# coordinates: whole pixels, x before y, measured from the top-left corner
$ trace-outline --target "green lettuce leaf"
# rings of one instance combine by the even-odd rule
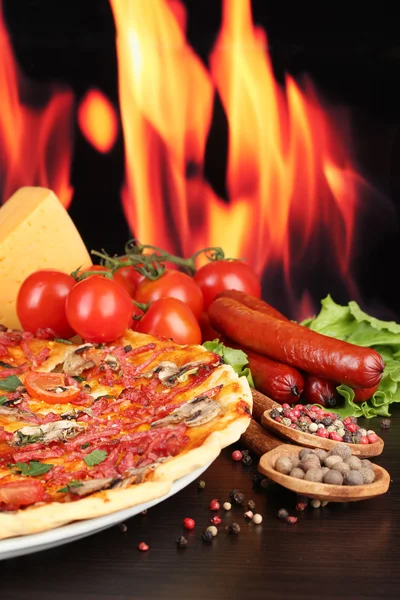
[[[216,338],[212,341],[204,342],[203,347],[207,350],[219,355],[223,358],[225,363],[231,366],[239,376],[243,376],[247,378],[250,386],[254,387],[254,384],[251,372],[247,365],[248,365],[248,357],[242,350],[234,349],[226,346]]]
[[[337,386],[337,390],[343,398],[343,405],[334,410],[344,416],[351,416],[371,418],[375,416],[390,417],[389,407],[393,402],[400,402],[400,324],[393,321],[383,321],[369,315],[363,311],[356,302],[352,301],[346,306],[337,305],[329,294],[321,303],[321,311],[316,317],[305,320],[302,324],[319,333],[365,347],[373,348],[380,353],[385,363],[385,368],[379,388],[368,402],[354,403],[354,391],[346,385]]]

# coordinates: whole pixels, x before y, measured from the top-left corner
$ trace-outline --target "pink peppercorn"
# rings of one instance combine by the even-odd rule
[[[305,405],[299,404],[296,405],[296,410],[303,411],[304,411],[305,407],[303,406]]]
[[[372,433],[367,436],[370,444],[376,443],[379,439],[379,438],[376,433]]]
[[[242,460],[243,456],[241,451],[240,450],[236,450],[232,452],[232,458],[234,461],[238,461]]]
[[[282,417],[280,416],[276,417],[275,416],[275,420],[276,422],[280,422],[282,421]]]
[[[220,517],[217,515],[210,519],[211,524],[215,525],[219,525],[222,521],[221,517]]]
[[[290,428],[291,428],[295,429],[296,427],[296,423],[292,422],[290,426]]]
[[[149,546],[144,542],[140,542],[138,546],[138,550],[143,552],[147,552],[149,550]]]
[[[296,505],[296,510],[299,511],[304,511],[306,509],[307,505],[305,502],[298,502]]]
[[[220,508],[220,504],[218,500],[219,499],[214,499],[210,502],[209,509],[212,511],[218,511]]]
[[[345,426],[348,432],[349,431],[350,433],[354,433],[357,431],[358,427],[355,423],[351,422],[347,423],[345,423]]]
[[[282,407],[285,411],[285,409],[290,409],[290,405],[288,403],[284,403],[283,402]]]
[[[329,435],[329,439],[340,442],[343,440],[342,436],[335,432],[330,432]]]
[[[327,439],[329,438],[329,432],[325,429],[321,428],[317,431],[316,435],[319,437]]]
[[[297,420],[300,417],[301,413],[299,410],[295,409],[293,412],[293,414],[296,418]]]
[[[366,436],[361,436],[359,440],[360,445],[361,444],[364,444],[365,445],[370,443],[368,437]]]
[[[195,521],[191,518],[185,518],[183,521],[183,525],[185,529],[189,530],[193,530],[195,526]]]
[[[289,516],[286,518],[286,522],[290,524],[295,524],[297,522],[298,518],[294,516]]]

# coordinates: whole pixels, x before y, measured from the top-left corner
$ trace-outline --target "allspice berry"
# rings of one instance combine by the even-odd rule
[[[314,482],[318,482],[318,483],[322,482],[323,475],[322,472],[321,468],[313,468],[308,470],[305,474],[304,480],[307,481]]]
[[[280,456],[277,460],[275,464],[275,470],[276,470],[280,473],[284,474],[288,474],[292,471],[293,466],[292,462],[290,458],[285,456]]]
[[[342,462],[343,462],[343,460],[341,456],[337,455],[329,455],[331,456],[327,456],[324,460],[324,466],[328,467],[328,468],[332,469],[335,463]]]
[[[304,479],[305,475],[305,473],[301,468],[295,467],[295,469],[294,467],[290,473],[290,476],[293,477],[300,479]]]
[[[363,483],[366,484],[370,484],[374,482],[375,480],[375,474],[374,470],[366,467],[362,467],[359,471],[361,474],[363,478]]]
[[[334,470],[338,471],[343,475],[347,474],[350,470],[350,465],[347,463],[342,461],[338,461],[333,465],[332,470]]]
[[[344,481],[345,485],[361,485],[364,483],[363,478],[363,476],[359,470],[350,470],[348,474],[345,476]]]
[[[360,459],[358,457],[354,456],[350,456],[350,457],[345,460],[345,461],[349,466],[351,470],[358,470],[362,468],[362,463]]]
[[[344,443],[338,443],[329,453],[330,456],[338,455],[339,456],[344,460],[349,457],[351,456],[351,449]]]
[[[305,460],[300,463],[301,468],[307,473],[310,469],[320,469],[320,464],[319,460],[316,456],[314,460],[306,458]]]
[[[304,449],[300,450],[299,455],[300,460],[301,460],[307,455],[312,454],[312,449],[306,448],[302,448]]]
[[[327,484],[336,485],[342,485],[343,483],[343,477],[341,473],[339,471],[335,470],[329,470],[328,472],[324,474],[323,479],[323,483]]]

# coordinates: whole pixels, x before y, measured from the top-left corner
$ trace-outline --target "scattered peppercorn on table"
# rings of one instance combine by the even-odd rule
[[[226,449],[202,476],[178,494],[125,523],[72,543],[35,554],[0,562],[1,582],[1,598],[8,600],[24,597],[56,600],[73,594],[76,600],[91,598],[111,599],[132,597],[183,600],[241,598],[248,600],[267,597],[317,599],[323,598],[398,597],[398,585],[400,500],[400,411],[394,406],[389,429],[381,429],[379,419],[360,420],[362,427],[375,430],[385,442],[384,453],[372,461],[386,468],[392,476],[389,492],[374,499],[346,504],[326,503],[315,499],[311,502],[263,478],[257,471],[257,456],[243,452],[241,458],[237,452],[245,447],[238,443]]]

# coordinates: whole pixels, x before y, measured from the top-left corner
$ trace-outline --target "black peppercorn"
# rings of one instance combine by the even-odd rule
[[[123,347],[125,348],[124,349],[125,353],[127,353],[131,351],[132,351],[132,347],[131,345],[127,345]]]
[[[237,489],[233,489],[233,490],[229,492],[229,496],[232,501],[233,499],[235,494],[240,492],[241,491]]]
[[[253,476],[252,480],[253,486],[256,487],[260,486],[261,482],[264,478],[261,474],[257,473]]]
[[[178,548],[182,548],[186,547],[187,543],[188,543],[187,539],[183,536],[180,536],[176,541]]]
[[[326,427],[328,427],[333,424],[333,419],[330,417],[326,417],[320,422]]]
[[[242,456],[248,456],[249,454],[249,450],[247,449],[243,449],[242,451],[241,449]]]
[[[390,428],[391,423],[390,419],[384,418],[385,419],[381,419],[380,423],[380,427],[383,429],[387,429]]]
[[[252,463],[252,459],[250,455],[244,455],[242,459],[242,463],[246,466],[250,466]]]
[[[204,489],[206,486],[206,484],[204,480],[199,480],[197,484],[199,490],[200,489]]]
[[[239,505],[243,504],[244,498],[244,494],[241,492],[236,492],[233,497],[234,502]]]
[[[284,508],[283,508],[278,511],[278,518],[283,521],[287,521],[286,520],[289,515],[289,512]]]
[[[208,543],[211,543],[213,539],[213,536],[211,531],[207,530],[205,530],[202,535],[203,542],[204,541]]]
[[[348,443],[352,443],[352,436],[350,432],[345,432],[342,439],[343,439],[343,442]]]
[[[254,510],[255,506],[255,502],[253,500],[249,500],[248,502],[248,506],[249,510]]]
[[[119,527],[120,531],[125,533],[127,530],[128,529],[125,523],[121,523],[117,526]]]
[[[280,416],[281,413],[275,408],[276,409],[272,409],[270,413],[270,417],[274,419],[275,419]]]
[[[226,527],[226,530],[231,534],[238,535],[240,532],[240,528],[239,524],[234,522]]]
[[[261,481],[260,485],[263,489],[267,489],[269,487],[270,483],[270,482],[267,478],[263,478]]]

